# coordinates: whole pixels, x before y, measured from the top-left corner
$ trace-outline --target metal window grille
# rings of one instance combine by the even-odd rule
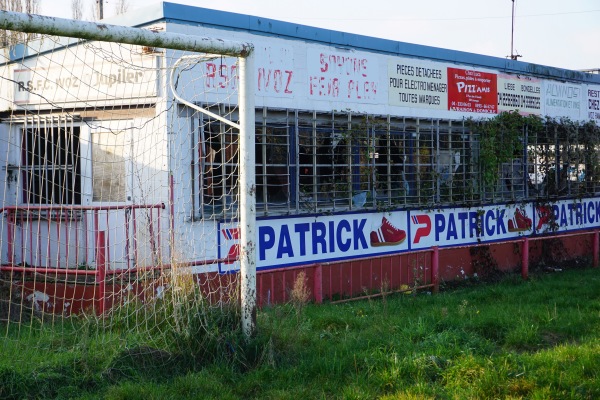
[[[58,117],[41,117],[25,120],[21,132],[21,182],[22,202],[28,204],[52,205],[50,204],[74,205],[81,204],[80,144],[80,127],[73,124],[73,121]]]
[[[324,112],[265,108],[256,109],[256,167],[257,213],[261,215],[294,214],[389,208],[471,205],[483,202],[511,201],[593,193],[599,186],[591,176],[598,159],[598,149],[577,136],[565,137],[549,131],[538,137],[528,137],[524,132],[524,139],[528,144],[521,155],[498,166],[496,183],[486,186],[482,183],[479,161],[479,137],[471,132],[463,120],[426,119],[360,114],[345,112]],[[228,183],[225,172],[218,181],[222,188],[216,198],[206,195],[211,191],[212,168],[222,168],[235,175],[237,160],[230,157],[223,167],[211,164],[204,158],[199,172],[203,175],[204,207],[215,207],[215,202],[222,204],[214,215],[221,215],[227,204],[222,194],[235,194],[236,189]],[[235,146],[236,136],[221,132],[209,124],[207,129],[215,134],[206,133],[201,148],[225,153],[227,146]]]

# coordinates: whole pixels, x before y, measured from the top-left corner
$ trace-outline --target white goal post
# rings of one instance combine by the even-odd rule
[[[256,322],[256,254],[255,225],[256,221],[254,132],[255,117],[254,113],[253,44],[165,32],[157,32],[145,29],[112,25],[13,12],[0,10],[0,29],[29,33],[52,35],[104,42],[118,42],[127,44],[187,51],[237,57],[239,65],[239,153],[239,214],[240,240],[239,244],[242,328],[247,338],[254,333]],[[177,93],[172,94],[177,100]]]

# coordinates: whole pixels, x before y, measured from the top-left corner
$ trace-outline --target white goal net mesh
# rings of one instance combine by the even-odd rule
[[[207,355],[226,342],[220,335],[236,335],[239,318],[237,271],[239,267],[238,186],[238,89],[239,63],[236,57],[192,53],[171,49],[34,34],[33,38],[3,49],[0,61],[0,161],[2,216],[0,220],[1,257],[0,286],[0,324],[6,344],[2,364],[26,366],[40,361],[35,352],[68,349],[73,352],[99,350],[140,357],[150,353],[157,368],[184,354]],[[185,99],[185,104],[173,98]]]

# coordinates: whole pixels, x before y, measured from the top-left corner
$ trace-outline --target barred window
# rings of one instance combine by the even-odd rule
[[[255,133],[255,161],[257,215],[295,214],[420,206],[438,204],[463,204],[476,201],[480,198],[476,163],[477,151],[477,140],[467,131],[462,121],[450,121],[356,114],[348,112],[324,112],[263,108],[257,110]],[[202,116],[197,154],[198,158],[196,173],[200,195],[202,217],[233,217],[238,203],[238,132],[225,124]]]
[[[59,204],[81,204],[80,146],[80,127],[68,123],[55,125],[50,121],[44,121],[33,126],[25,126],[21,132],[21,144],[22,154],[21,158],[22,184],[22,199],[23,203],[44,205]]]
[[[238,202],[238,165],[239,160],[238,147],[239,134],[237,130],[221,122],[209,120],[201,126],[201,139],[198,148],[200,164],[202,209],[204,214],[213,216],[220,215],[230,215],[235,212]]]
[[[569,142],[560,138],[542,137],[535,137],[527,147],[527,184],[526,188],[529,197],[548,198],[555,198],[596,193],[599,187],[597,182],[598,148],[595,144],[579,143],[575,140]]]
[[[288,210],[290,206],[290,196],[291,192],[290,179],[291,163],[289,126],[284,124],[270,123],[257,124],[255,144],[256,150],[256,198],[257,208],[267,213]]]
[[[408,170],[407,135],[405,132],[393,130],[386,131],[376,130],[374,140],[374,151],[371,156],[375,166],[375,184],[374,186],[378,202],[385,204],[405,204],[411,193],[407,175]]]

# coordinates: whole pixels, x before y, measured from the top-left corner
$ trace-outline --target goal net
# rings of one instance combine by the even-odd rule
[[[115,361],[125,354],[139,364],[150,356],[154,369],[185,355],[208,356],[227,341],[221,335],[235,335],[241,324],[252,330],[252,321],[245,322],[244,307],[240,308],[240,256],[245,250],[239,220],[247,217],[244,190],[248,177],[243,169],[246,124],[254,122],[245,120],[244,73],[246,45],[203,40],[159,32],[165,27],[157,23],[155,33],[138,29],[107,26],[100,37],[96,24],[70,21],[77,24],[78,37],[70,37],[66,26],[26,22],[20,43],[4,48],[0,57],[0,162],[2,214],[0,221],[1,256],[0,287],[0,324],[6,344],[2,365],[16,365],[29,372],[41,358],[36,352],[68,349],[73,359],[80,359],[83,351],[115,352]],[[0,23],[3,29],[15,29],[15,13],[2,12]],[[242,287],[253,284],[242,279]]]

